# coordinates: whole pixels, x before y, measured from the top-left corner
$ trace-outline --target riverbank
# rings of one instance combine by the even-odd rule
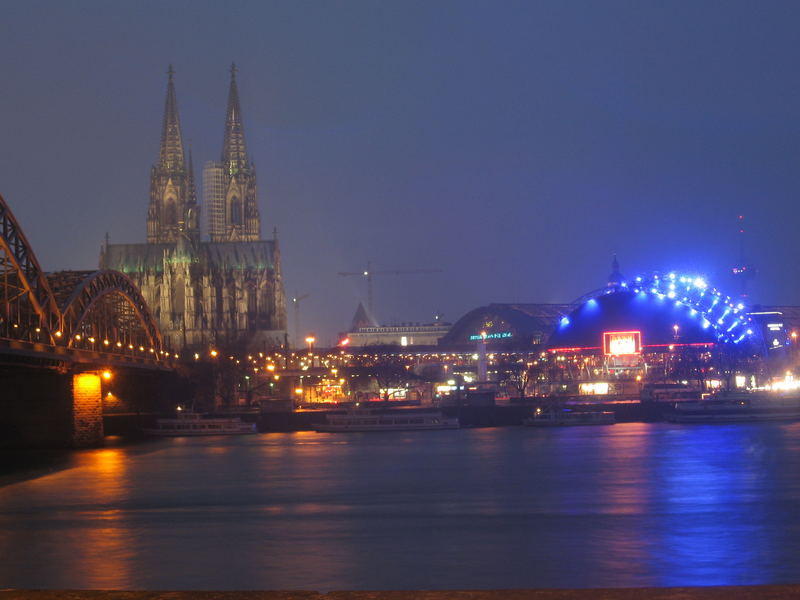
[[[331,409],[307,410],[278,412],[253,410],[213,412],[208,416],[236,416],[249,423],[255,423],[259,433],[284,433],[314,430],[314,424],[325,422],[326,414],[342,412],[345,408]],[[522,404],[474,406],[454,406],[441,408],[447,417],[458,417],[462,428],[504,427],[522,426],[525,419],[532,415],[533,403]],[[103,427],[107,446],[111,438],[123,438],[127,443],[145,439],[144,429],[155,427],[156,419],[167,415],[154,412],[135,413],[111,413],[103,415]],[[583,411],[614,411],[617,423],[634,422],[648,423],[664,421],[663,414],[669,405],[650,402],[627,402],[623,403],[602,403],[574,405],[572,409]],[[0,449],[10,455],[16,452],[41,451],[45,453],[70,450],[61,442],[34,445],[21,443],[13,444],[5,440],[0,442]],[[370,408],[377,411],[412,410],[416,407],[390,407],[377,405]],[[19,464],[26,469],[35,457],[22,454]],[[431,407],[417,406],[417,410],[425,410]],[[0,477],[5,472],[0,467]]]
[[[487,427],[521,426],[524,420],[532,415],[533,404],[526,405],[501,405],[445,407],[441,411],[448,417],[458,417],[462,428]],[[313,430],[313,423],[321,423],[325,421],[325,415],[335,411],[321,410],[305,410],[307,411],[264,413],[257,415],[240,415],[244,421],[253,417],[257,418],[259,432],[283,432]],[[664,420],[663,414],[669,405],[654,403],[627,402],[629,403],[601,403],[574,405],[572,410],[581,411],[610,411],[615,413],[617,422],[656,422]],[[393,410],[382,408],[376,410]]]
[[[86,590],[50,591],[12,590],[0,591],[0,600],[639,600],[643,598],[650,600],[787,600],[800,597],[800,585],[767,585],[763,586],[735,586],[713,587],[593,589],[498,590],[422,591],[336,591],[325,593],[306,591],[137,591]]]
[[[526,404],[445,407],[441,409],[447,417],[458,417],[462,428],[520,426],[532,414],[533,403]],[[259,432],[289,432],[313,430],[316,423],[323,423],[327,414],[344,410],[329,410],[321,409],[286,412],[227,411],[219,415],[240,417],[243,421],[256,423]],[[664,420],[663,414],[669,405],[650,402],[626,402],[624,403],[599,403],[574,405],[572,409],[583,411],[611,411],[615,413],[617,422],[658,422]],[[154,413],[141,414],[104,415],[104,428],[107,435],[134,436],[141,435],[143,427],[152,427],[158,415]],[[410,407],[398,408],[375,405],[372,410],[414,410]],[[416,407],[423,410],[427,407]]]

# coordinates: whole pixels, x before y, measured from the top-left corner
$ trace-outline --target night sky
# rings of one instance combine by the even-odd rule
[[[172,62],[185,144],[192,149],[198,182],[204,161],[220,159],[230,62],[236,61],[248,151],[257,168],[263,234],[279,229],[287,296],[308,293],[302,309],[302,329],[328,343],[347,327],[366,290],[364,279],[339,277],[338,271],[362,271],[370,260],[374,269],[441,269],[443,273],[375,277],[376,314],[381,322],[430,322],[437,311],[453,321],[475,306],[492,302],[568,302],[605,282],[615,252],[626,275],[655,270],[689,270],[707,275],[718,287],[735,288],[727,273],[738,256],[737,214],[749,220],[748,254],[759,272],[751,293],[753,302],[799,304],[798,236],[800,183],[800,3],[794,2],[423,1],[271,2],[1,2],[0,59],[3,87],[0,97],[0,192],[13,209],[45,270],[95,268],[105,232],[115,243],[144,242],[150,168],[157,158],[168,64]]]

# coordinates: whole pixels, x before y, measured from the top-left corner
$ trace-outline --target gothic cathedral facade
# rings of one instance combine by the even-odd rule
[[[211,346],[246,348],[250,351],[269,350],[285,340],[286,312],[278,240],[261,240],[261,224],[257,201],[256,172],[247,154],[235,69],[232,65],[221,161],[207,163],[203,172],[203,198],[208,217],[208,241],[201,238],[200,217],[191,156],[186,161],[171,66],[169,70],[159,157],[151,172],[149,205],[147,215],[147,242],[143,244],[105,244],[101,252],[99,268],[121,270],[136,282],[160,324],[165,340],[172,349],[201,350]]]

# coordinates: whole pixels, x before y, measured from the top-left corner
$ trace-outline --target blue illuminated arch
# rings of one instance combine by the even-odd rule
[[[638,293],[655,296],[661,299],[674,300],[676,306],[686,306],[691,316],[696,318],[703,328],[711,329],[719,342],[738,344],[753,337],[754,331],[752,320],[744,303],[735,301],[729,296],[709,285],[703,276],[681,274],[672,272],[665,275],[656,273],[646,276],[638,276],[630,283],[624,283],[619,287]],[[610,288],[607,293],[612,293],[619,288]]]

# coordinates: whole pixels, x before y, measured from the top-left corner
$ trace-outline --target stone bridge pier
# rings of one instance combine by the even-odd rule
[[[79,370],[63,371],[15,365],[0,367],[0,448],[82,448],[102,445],[106,428],[103,422],[113,418],[126,422],[128,432],[135,434],[159,413],[170,412],[177,403],[187,402],[191,392],[190,385],[174,372],[133,369],[83,367]]]
[[[111,372],[92,371],[73,374],[71,383],[72,403],[72,447],[90,447],[102,444],[104,435],[103,420],[103,394],[102,385],[103,375]]]

